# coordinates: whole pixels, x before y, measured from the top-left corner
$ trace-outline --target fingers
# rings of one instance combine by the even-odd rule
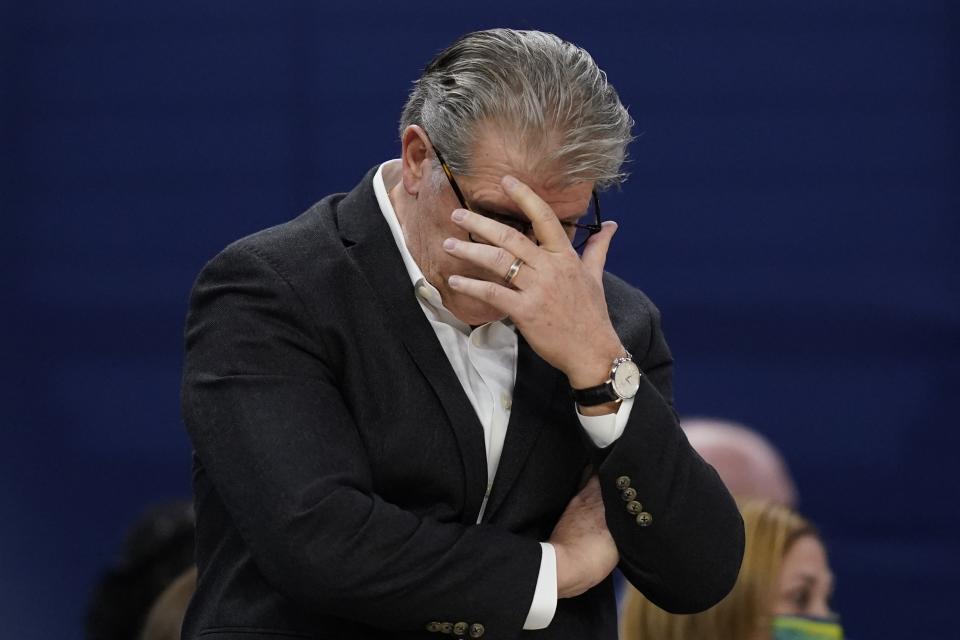
[[[491,274],[502,279],[508,274],[516,258],[512,253],[500,247],[458,240],[454,238],[449,238],[444,241],[443,246],[448,253],[456,257],[467,261],[488,270]],[[517,289],[522,289],[525,281],[529,283],[529,278],[534,268],[524,262],[509,283]]]
[[[577,495],[584,499],[600,494],[600,487],[598,477],[595,473],[588,478],[588,479]]]
[[[603,272],[607,255],[612,238],[618,228],[617,222],[612,221],[603,221],[601,231],[595,234],[589,238],[582,252],[582,261],[588,270],[598,278],[602,277]]]
[[[601,491],[598,477],[594,474],[577,496],[582,500],[584,505],[595,518],[599,516],[599,523],[605,526],[603,518],[604,510]]]
[[[520,293],[505,286],[487,281],[454,275],[449,277],[448,284],[456,291],[485,302],[509,316],[515,315],[515,311],[520,305]]]
[[[553,252],[569,251],[571,247],[567,234],[551,207],[545,202],[529,187],[511,176],[504,176],[501,181],[501,185],[509,197],[520,206],[533,225],[534,231],[542,249]]]
[[[504,249],[514,256],[523,259],[526,264],[536,264],[538,257],[538,246],[519,231],[501,223],[486,217],[464,209],[456,209],[451,217],[456,224],[473,235],[491,244]]]
[[[616,545],[606,525],[604,509],[598,477],[593,475],[580,492],[572,498],[553,531],[548,541],[555,546],[557,563],[558,597],[574,597],[599,583],[612,571],[619,559]]]
[[[561,518],[570,521],[579,521],[583,526],[588,524],[592,527],[605,526],[603,501],[599,481],[596,475],[593,475],[579,492],[571,498]]]

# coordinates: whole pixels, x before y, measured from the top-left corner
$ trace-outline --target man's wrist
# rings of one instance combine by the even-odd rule
[[[601,405],[585,406],[577,405],[577,410],[580,415],[590,417],[594,417],[618,413],[620,407],[622,402],[612,401]]]
[[[627,354],[626,348],[617,340],[599,349],[590,357],[580,361],[566,373],[570,386],[575,389],[583,389],[599,385],[609,380],[612,366],[616,359]]]
[[[567,551],[563,544],[552,542],[555,553],[557,576],[557,594],[558,598],[570,597],[568,593],[570,578],[569,571],[571,567],[567,559]]]
[[[586,576],[582,575],[582,571],[577,571],[580,565],[571,556],[565,544],[553,543],[556,558],[557,576],[557,599],[574,597],[582,593],[592,586]]]

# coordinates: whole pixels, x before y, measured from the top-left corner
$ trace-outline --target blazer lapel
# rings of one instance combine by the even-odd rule
[[[558,371],[539,357],[518,332],[518,364],[510,417],[501,457],[483,520],[487,523],[502,504],[520,474],[529,455],[534,446],[546,419],[547,409],[556,394],[562,377]]]
[[[462,521],[467,525],[475,523],[486,490],[487,468],[483,429],[445,353],[419,304],[398,248],[379,207],[372,184],[376,167],[367,174],[362,182],[335,207],[342,240],[370,285],[396,339],[402,343],[435,392],[447,415],[460,448],[465,475],[465,502]]]

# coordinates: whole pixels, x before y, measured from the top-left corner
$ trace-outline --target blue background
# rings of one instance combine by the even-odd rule
[[[148,503],[189,494],[189,447],[179,415],[181,333],[190,285],[203,263],[233,239],[290,218],[327,193],[349,190],[373,164],[398,154],[396,123],[409,85],[432,55],[462,32],[497,25],[554,31],[590,50],[638,121],[629,182],[604,198],[604,211],[622,224],[608,266],[648,292],[663,311],[665,330],[676,357],[677,402],[682,412],[740,419],[762,430],[784,451],[800,487],[802,509],[824,529],[839,583],[835,602],[852,638],[954,638],[960,557],[956,478],[960,345],[958,57],[956,4],[907,0],[702,3],[695,2],[361,3],[356,5],[297,2],[136,3],[92,0],[58,4],[20,2],[0,4],[0,72],[3,346],[0,554],[0,613],[6,638],[79,638],[82,613],[97,572],[114,559],[126,527]]]

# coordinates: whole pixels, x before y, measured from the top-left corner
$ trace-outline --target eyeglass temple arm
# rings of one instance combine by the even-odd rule
[[[464,196],[452,174],[451,170],[445,161],[441,153],[437,147],[433,145],[433,149],[442,168],[452,188],[462,207],[466,209],[469,209]]]

